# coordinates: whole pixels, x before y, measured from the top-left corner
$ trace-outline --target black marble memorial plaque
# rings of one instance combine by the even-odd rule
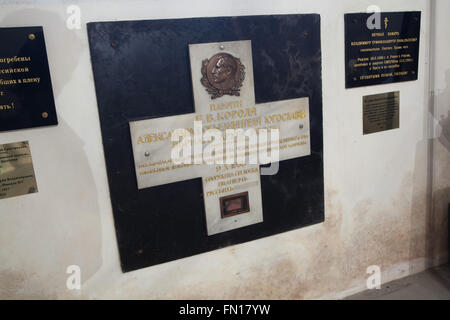
[[[417,80],[418,76],[418,67],[420,34],[421,12],[392,12],[388,13],[380,13],[376,18],[373,13],[354,13],[345,15],[345,48],[346,88],[350,88],[406,81]]]
[[[19,27],[17,28],[0,28],[0,131],[12,130],[35,127],[53,125],[58,124],[46,50],[43,29],[42,27]]]
[[[125,272],[205,252],[322,222],[324,218],[324,200],[320,20],[317,14],[295,15],[231,17],[88,23],[88,33],[111,197],[122,267]],[[129,127],[129,121],[192,113],[194,108],[188,44],[232,41],[251,40],[256,104],[296,98],[309,97],[311,148],[311,155],[281,162],[278,174],[271,176],[261,176],[261,187],[264,222],[210,236],[207,233],[201,178],[177,182],[138,190]],[[247,204],[244,196],[241,202],[223,203],[225,215],[247,210]]]

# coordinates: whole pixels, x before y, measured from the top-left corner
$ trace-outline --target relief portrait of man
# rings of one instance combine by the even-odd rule
[[[224,95],[232,95],[239,96],[241,86],[245,76],[244,67],[238,58],[232,56],[231,54],[222,52],[224,53],[218,53],[203,62],[202,71],[203,77],[201,81],[204,86],[206,87],[208,92],[212,95],[212,99],[214,99]]]
[[[237,81],[236,77],[237,65],[236,60],[230,55],[225,53],[217,56],[217,61],[213,67],[211,71],[212,80],[213,86],[219,89],[226,90],[234,87]]]

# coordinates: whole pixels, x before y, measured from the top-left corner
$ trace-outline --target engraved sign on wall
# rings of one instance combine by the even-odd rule
[[[10,198],[26,194],[37,193],[38,191],[30,150],[29,143],[26,141],[0,145],[0,199]]]
[[[394,92],[363,96],[363,135],[368,134],[400,128],[399,127],[399,118],[400,96],[400,92]]]
[[[57,118],[44,37],[43,27],[18,27],[16,28],[0,28],[0,131],[4,131],[43,126],[54,125],[58,123]]]
[[[383,13],[361,13],[345,14],[345,54],[346,88],[350,88],[373,85],[415,80],[418,78],[418,69],[420,34],[421,12],[393,12]]]

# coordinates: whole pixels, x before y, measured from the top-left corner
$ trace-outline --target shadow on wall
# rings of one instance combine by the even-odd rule
[[[433,183],[431,208],[435,222],[430,226],[430,235],[436,234],[440,234],[440,237],[434,237],[431,245],[428,250],[430,256],[438,256],[446,252],[448,262],[448,206],[450,203],[450,117],[450,69],[445,72],[445,80],[446,86],[444,90],[438,91],[435,97],[436,105],[430,113],[438,123],[440,132],[437,138],[433,139],[432,144]],[[447,261],[431,261],[431,264],[435,265]]]
[[[431,97],[429,113],[439,125],[440,132],[437,137],[419,142],[416,149],[416,166],[413,181],[414,185],[412,200],[411,228],[414,237],[411,241],[410,250],[411,259],[418,258],[424,258],[422,265],[415,268],[429,268],[446,263],[448,259],[448,205],[450,201],[450,189],[449,185],[450,177],[450,70],[446,70],[446,88],[438,92],[435,97]],[[424,166],[422,161],[427,161],[427,171],[426,180],[427,190],[420,189],[421,171]],[[419,196],[426,193],[426,199]],[[411,273],[419,271],[412,269]]]
[[[441,131],[438,141],[450,152],[450,70],[446,70],[446,89],[438,93],[436,97],[438,102],[446,105],[440,105],[437,107],[441,107],[442,110],[447,110],[447,115],[440,115],[442,116],[435,115],[432,111],[431,113],[435,119],[439,121],[439,124]]]
[[[17,26],[33,24],[44,28],[54,93],[59,117],[59,124],[56,128],[33,129],[27,130],[27,136],[34,137],[34,148],[39,150],[39,161],[47,165],[38,175],[42,181],[38,185],[45,185],[36,196],[38,204],[33,212],[24,212],[9,219],[11,225],[3,226],[12,236],[8,243],[0,243],[0,261],[16,261],[12,263],[0,263],[0,298],[33,298],[48,299],[66,297],[81,297],[80,292],[66,290],[66,281],[69,276],[66,272],[68,265],[78,265],[81,269],[81,282],[84,283],[96,273],[102,264],[101,235],[101,223],[96,186],[84,147],[84,142],[70,126],[70,119],[67,123],[61,116],[64,105],[58,105],[58,101],[67,101],[67,99],[58,99],[66,89],[76,93],[78,89],[72,86],[65,88],[78,64],[83,48],[82,42],[76,32],[66,28],[66,22],[61,18],[65,13],[65,6],[61,6],[61,15],[52,12],[34,9],[16,11],[2,18],[0,22],[0,26]],[[26,234],[26,239],[20,238],[19,234]],[[50,47],[59,51],[50,52]],[[38,129],[40,134],[34,135]]]

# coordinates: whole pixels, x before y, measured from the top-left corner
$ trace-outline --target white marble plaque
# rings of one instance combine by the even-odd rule
[[[130,122],[130,128],[138,187],[140,189],[196,178],[201,177],[201,166],[195,165],[187,165],[183,166],[174,164],[171,158],[171,152],[173,145],[171,139],[171,135],[174,130],[181,128],[192,129],[194,124],[195,114],[180,115],[162,118],[158,118],[140,121]]]

